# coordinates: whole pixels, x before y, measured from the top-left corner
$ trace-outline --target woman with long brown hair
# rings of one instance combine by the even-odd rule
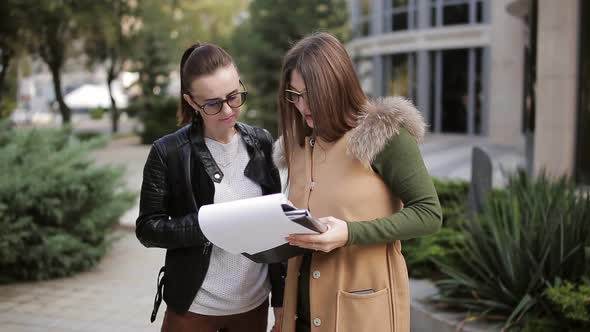
[[[164,275],[159,281],[151,319],[153,323],[162,298],[168,304],[161,331],[168,332],[220,332],[267,332],[269,294],[272,290],[271,304],[274,308],[275,324],[280,325],[284,279],[284,270],[281,264],[258,264],[241,255],[233,254],[213,245],[202,233],[198,218],[198,210],[204,205],[241,199],[280,192],[281,185],[278,171],[272,160],[272,137],[266,130],[237,122],[241,107],[246,100],[247,92],[231,56],[219,46],[211,44],[196,44],[185,50],[180,63],[181,90],[179,119],[184,126],[174,133],[165,136],[154,142],[145,165],[140,200],[140,209],[136,230],[137,238],[147,247],[166,248],[165,266],[159,272]]]
[[[409,295],[407,271],[399,241],[435,233],[441,226],[442,212],[433,183],[424,165],[417,143],[423,138],[425,127],[422,116],[409,101],[399,97],[390,97],[370,102],[363,92],[349,56],[341,43],[329,33],[318,33],[302,39],[291,48],[284,58],[279,94],[280,128],[283,136],[274,155],[279,165],[288,169],[289,200],[297,206],[309,209],[313,215],[329,227],[323,234],[293,234],[288,237],[289,244],[316,251],[289,260],[285,289],[283,331],[409,331]]]

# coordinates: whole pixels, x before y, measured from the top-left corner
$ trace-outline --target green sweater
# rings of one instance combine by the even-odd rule
[[[393,193],[400,198],[404,205],[402,210],[392,215],[364,222],[348,222],[349,238],[347,245],[362,245],[392,242],[396,240],[405,240],[435,233],[440,229],[442,220],[442,210],[431,178],[426,169],[415,139],[409,134],[407,130],[402,128],[397,136],[393,136],[372,164],[372,168],[381,176],[386,184]],[[311,261],[311,255],[304,255],[298,285],[297,331],[310,331],[309,284],[309,277]]]

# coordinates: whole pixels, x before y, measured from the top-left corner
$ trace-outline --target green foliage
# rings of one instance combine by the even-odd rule
[[[16,106],[16,98],[17,72],[15,65],[18,56],[23,50],[23,43],[22,22],[21,18],[23,13],[16,0],[4,0],[0,2],[0,119],[7,117],[13,111]]]
[[[150,144],[159,138],[165,135],[173,132],[178,129],[177,124],[176,113],[178,109],[178,98],[170,97],[152,97],[150,98],[143,98],[130,106],[133,112],[137,111],[141,118],[143,125],[143,129],[140,133],[143,144]]]
[[[16,107],[16,103],[15,98],[11,96],[13,98],[9,98],[5,97],[1,100],[0,101],[0,120],[1,120],[8,117]]]
[[[0,124],[0,227],[2,231],[0,235],[0,283],[18,280],[37,280],[70,275],[95,265],[103,255],[108,244],[107,236],[120,217],[133,203],[136,196],[122,189],[122,170],[95,165],[88,155],[89,150],[104,144],[104,140],[77,141],[68,131],[55,129],[15,130],[8,129],[5,124]]]
[[[96,120],[101,119],[106,111],[104,108],[100,107],[97,107],[90,110],[89,113],[91,119]]]
[[[464,181],[454,181],[434,179],[433,180],[443,211],[443,226],[440,232],[430,236],[404,241],[403,246],[404,254],[410,276],[414,278],[426,278],[435,279],[439,277],[440,273],[434,262],[436,260],[446,261],[460,258],[460,253],[457,249],[458,244],[463,240],[463,234],[459,231],[459,226],[466,214],[466,203],[469,184]]]
[[[453,259],[460,259],[461,253],[457,248],[458,244],[462,241],[464,237],[461,232],[455,229],[443,227],[439,232],[430,236],[422,237],[406,241],[404,241],[403,246],[404,255],[410,277],[415,278],[426,278],[435,280],[441,276],[435,263],[436,260],[443,261],[447,261]]]
[[[142,41],[137,47],[142,50],[137,62],[135,68],[139,73],[139,81],[143,97],[149,98],[154,96],[163,95],[169,82],[169,72],[172,67],[169,59],[167,55],[166,43],[159,39],[157,34],[148,34],[142,37]]]
[[[469,182],[456,180],[442,180],[434,178],[433,181],[435,187],[441,204],[443,215],[443,227],[448,227],[457,228],[457,224],[461,222],[465,218],[467,210],[467,205],[469,186]]]
[[[503,316],[507,325],[515,324],[528,314],[544,317],[551,314],[544,290],[558,279],[578,281],[590,271],[586,249],[590,239],[590,198],[578,195],[574,184],[565,178],[553,180],[543,175],[533,180],[522,171],[512,177],[506,190],[490,196],[487,201],[483,213],[462,223],[460,227],[466,239],[457,245],[462,255],[462,261],[437,262],[445,278],[437,282],[440,292],[437,301],[484,316],[493,314]]]
[[[573,321],[578,322],[586,327],[590,328],[590,283],[581,284],[577,285],[570,282],[567,282],[550,287],[545,290],[544,294],[555,307],[561,316]]]
[[[348,41],[349,29],[347,21],[348,5],[345,0],[316,0],[306,1],[270,0],[254,0],[250,3],[249,10],[250,17],[235,30],[231,47],[231,52],[235,57],[252,97],[249,101],[249,109],[245,115],[245,120],[256,125],[269,129],[273,135],[277,136],[277,91],[283,57],[294,42],[315,31],[327,31],[333,33],[343,42]]]

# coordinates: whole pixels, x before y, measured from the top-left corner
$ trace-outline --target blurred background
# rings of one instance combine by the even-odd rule
[[[590,51],[590,1],[584,0],[149,0],[1,0],[0,5],[0,228],[0,331],[158,331],[165,308],[163,303],[156,323],[149,325],[158,268],[163,264],[164,250],[143,248],[133,235],[143,168],[151,142],[178,128],[175,116],[179,100],[179,60],[184,50],[196,41],[217,43],[233,55],[250,96],[239,120],[266,128],[278,137],[276,97],[282,57],[296,40],[315,31],[330,31],[346,45],[366,94],[373,98],[400,95],[414,101],[430,127],[421,150],[427,167],[433,178],[445,213],[442,232],[430,237],[403,242],[411,281],[413,331],[497,330],[556,331],[590,329]]]

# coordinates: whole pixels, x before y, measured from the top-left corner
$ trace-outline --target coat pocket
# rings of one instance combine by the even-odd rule
[[[371,293],[352,293],[339,291],[337,302],[336,327],[336,332],[356,332],[360,331],[383,332],[389,332],[393,331],[393,320],[389,287],[381,290]]]

